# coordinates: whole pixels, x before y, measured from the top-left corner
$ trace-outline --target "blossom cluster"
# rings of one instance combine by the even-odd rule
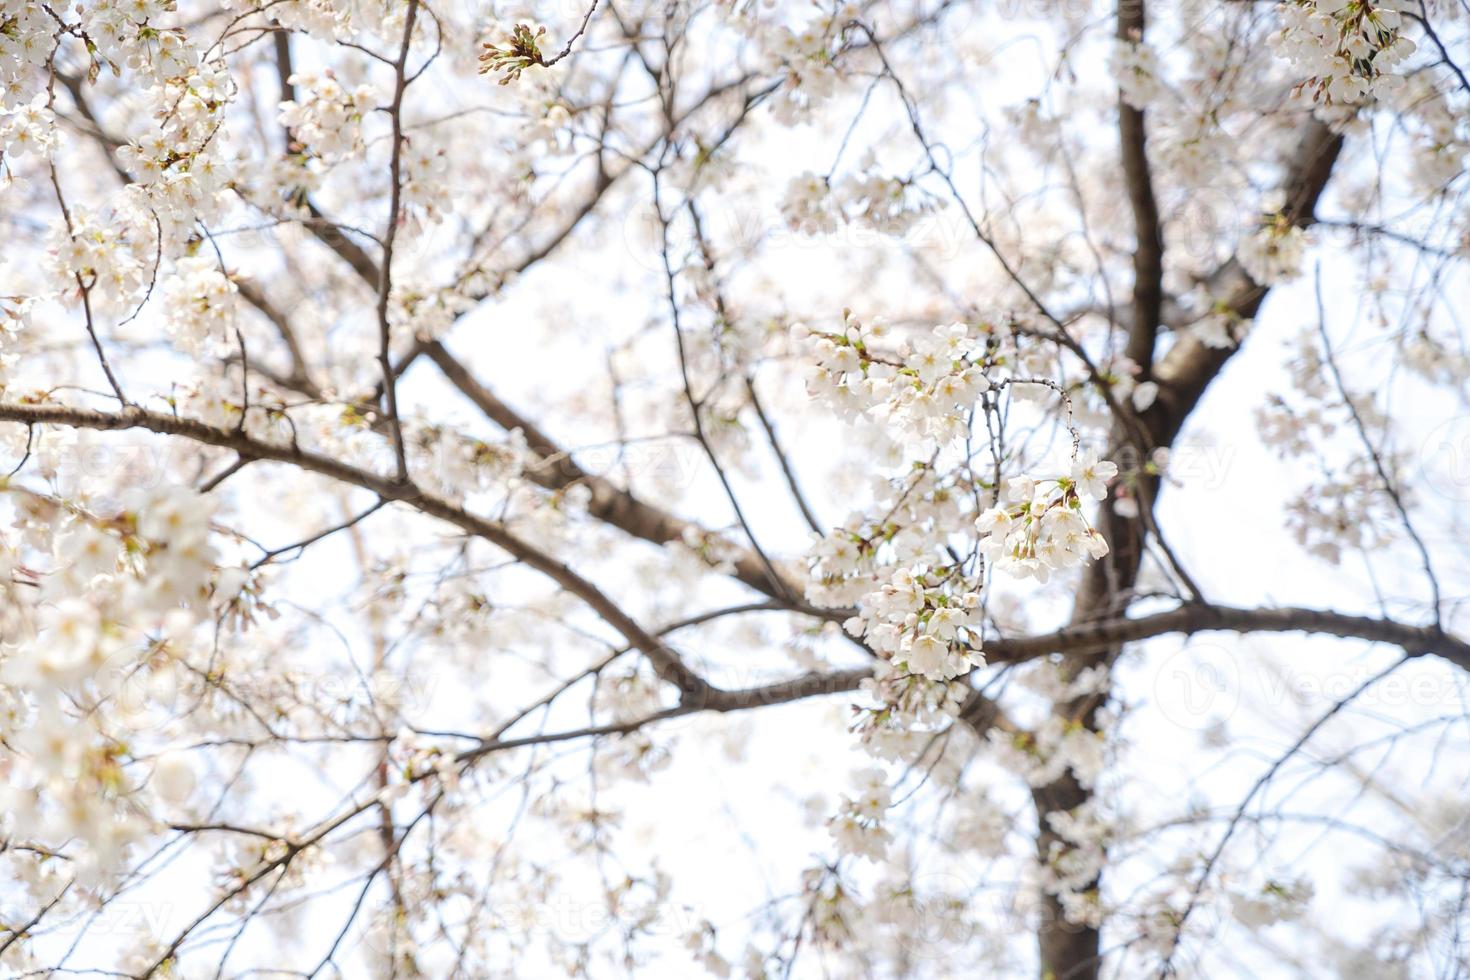
[[[883,586],[863,597],[860,614],[848,620],[846,627],[850,633],[864,637],[875,651],[887,657],[893,664],[934,681],[947,681],[985,663],[979,651],[982,620],[978,591],[957,592],[945,575],[899,566]]]
[[[874,860],[882,859],[893,836],[883,826],[883,819],[892,802],[892,794],[887,782],[887,774],[881,769],[874,767],[856,773],[853,781],[858,792],[843,798],[839,812],[828,822],[829,831],[843,853],[864,856]]]
[[[279,118],[299,144],[326,163],[332,163],[361,152],[363,148],[361,123],[376,105],[376,97],[371,85],[344,86],[332,71],[318,73],[296,73],[289,78],[298,98],[279,103]]]
[[[784,80],[772,102],[772,111],[778,121],[790,125],[802,122],[809,118],[815,109],[832,98],[837,89],[838,75],[834,68],[835,53],[842,27],[850,17],[848,9],[839,9],[835,16],[818,18],[800,28],[758,19],[749,26],[757,36],[761,70]]]
[[[1189,333],[1206,346],[1217,349],[1226,349],[1238,346],[1250,331],[1254,324],[1251,319],[1243,318],[1227,309],[1212,309],[1189,326]]]
[[[902,235],[908,232],[918,220],[935,209],[936,203],[921,192],[913,181],[874,173],[875,163],[869,155],[856,173],[833,179],[806,171],[791,180],[781,204],[781,212],[788,226],[802,233],[833,233],[844,224],[855,223],[888,235]]]
[[[1282,880],[1267,878],[1256,891],[1242,891],[1232,896],[1231,911],[1235,918],[1244,925],[1257,929],[1280,922],[1295,920],[1305,913],[1315,893],[1315,887],[1308,878],[1287,878]]]
[[[801,323],[792,327],[795,338],[806,341],[816,366],[806,375],[809,394],[829,403],[842,417],[850,418],[865,412],[889,425],[909,444],[931,444],[963,437],[968,428],[968,414],[977,400],[991,388],[983,359],[989,338],[978,328],[959,322],[939,326],[904,343],[895,354],[886,354],[877,347],[889,334],[883,323],[864,325],[848,312],[841,332],[813,332]]]
[[[213,221],[221,213],[229,182],[223,128],[226,109],[234,95],[234,82],[224,63],[203,60],[181,31],[145,29],[145,25],[134,25],[135,34],[123,36],[116,52],[138,76],[135,83],[155,122],[142,132],[137,132],[118,150],[117,159],[135,182],[128,191],[162,228],[171,252],[193,236],[197,220]]]
[[[1314,98],[1333,104],[1357,105],[1372,96],[1384,97],[1403,84],[1403,76],[1393,73],[1415,50],[1415,44],[1403,31],[1403,13],[1415,9],[1410,0],[1298,0],[1278,6],[1284,26],[1270,38],[1273,49],[1307,79],[1304,84],[1314,92]]]
[[[152,725],[151,699],[169,688],[177,659],[186,652],[193,627],[209,617],[216,592],[216,552],[210,540],[213,501],[187,488],[167,486],[139,493],[130,505],[105,518],[52,498],[11,491],[19,508],[47,520],[29,524],[28,540],[0,541],[0,590],[7,608],[6,634],[13,639],[0,670],[0,688],[8,700],[23,690],[30,703],[6,737],[13,750],[2,796],[10,834],[59,848],[72,838],[86,844],[76,860],[80,878],[99,882],[123,864],[129,848],[153,830],[152,809],[178,805],[191,791],[194,777],[186,759],[164,752],[140,772],[127,742],[130,729]],[[50,568],[39,564],[42,550],[50,551]],[[103,715],[94,707],[106,701],[114,707]]]
[[[10,381],[10,370],[18,359],[18,355],[13,349],[16,341],[28,325],[35,304],[33,299],[22,297],[0,297],[0,393],[3,393]]]
[[[1307,233],[1282,210],[1284,202],[1277,200],[1269,200],[1258,226],[1241,243],[1236,255],[1242,266],[1252,279],[1263,285],[1271,285],[1294,279],[1300,272],[1306,247],[1309,243]]]
[[[1168,91],[1157,52],[1148,44],[1137,41],[1118,40],[1115,44],[1109,66],[1117,82],[1122,99],[1132,107],[1142,109],[1160,100]]]
[[[1094,927],[1100,925],[1102,912],[1098,897],[1090,887],[1104,867],[1108,845],[1121,829],[1115,815],[1108,813],[1096,796],[1072,810],[1052,811],[1046,818],[1049,828],[1059,839],[1052,841],[1041,868],[1040,885],[1048,892],[1061,898],[1067,921],[1076,924],[1085,923]]]
[[[1016,734],[993,730],[988,735],[996,760],[1026,780],[1030,786],[1046,786],[1069,772],[1082,786],[1092,786],[1104,770],[1108,743],[1105,731],[1111,724],[1111,713],[1107,713],[1090,726],[1054,714],[1033,731]]]
[[[894,762],[910,763],[921,753],[932,734],[951,727],[963,708],[968,689],[962,681],[936,682],[880,661],[872,677],[865,680],[860,688],[877,706],[858,708],[852,728],[861,738],[864,750],[874,758]]]
[[[11,5],[0,19],[0,43],[13,49],[14,59],[0,58],[5,76],[4,107],[0,107],[0,148],[9,169],[35,155],[52,156],[70,137],[56,125],[68,95],[80,104],[72,109],[90,119],[93,111],[83,101],[86,84],[98,89],[103,71],[122,78],[130,93],[123,113],[104,122],[115,134],[114,165],[127,175],[127,185],[106,198],[69,201],[70,181],[57,177],[55,189],[61,205],[51,222],[44,286],[62,299],[87,300],[97,312],[131,312],[160,272],[161,260],[182,254],[197,232],[197,221],[216,221],[229,184],[223,128],[226,110],[234,95],[234,83],[223,61],[204,57],[181,29],[161,23],[173,17],[174,3],[153,0],[125,3],[106,1],[67,8],[65,18],[38,4]],[[67,94],[36,67],[48,57],[86,57],[86,81]]]
[[[39,93],[28,102],[7,111],[0,108],[0,156],[23,156],[32,152],[42,156],[49,155],[57,143],[54,114],[48,105],[48,96],[44,93]]]
[[[996,503],[977,514],[980,494],[961,490],[976,479],[962,468],[949,474],[921,463],[880,491],[874,518],[858,512],[813,543],[808,600],[823,606],[857,605],[845,628],[902,672],[945,683],[984,663],[981,647],[984,568],[998,568],[1045,583],[1052,574],[1107,555],[1107,544],[1083,515],[1084,501],[1103,501],[1117,465],[1088,454],[1074,459],[1069,475],[1039,479],[1019,475],[990,490]],[[968,434],[976,402],[992,388],[985,369],[1016,362],[998,353],[1005,332],[956,322],[919,333],[895,346],[884,323],[862,324],[849,311],[840,332],[814,332],[798,324],[793,333],[806,343],[815,365],[808,375],[808,391],[846,416],[864,416],[887,424],[908,451],[917,446],[943,447]],[[976,532],[969,549],[985,560],[982,567],[967,573],[953,551],[954,562],[936,563],[935,557],[957,529],[971,522]]]
[[[974,521],[988,562],[1019,577],[1031,577],[1044,584],[1054,571],[1070,568],[1108,554],[1108,544],[1082,515],[1082,499],[1100,501],[1106,498],[1108,481],[1117,475],[1117,465],[1088,456],[1075,462],[1071,476],[1038,482],[1026,476],[1007,481],[999,504],[981,513]]]
[[[1308,488],[1288,505],[1285,515],[1285,525],[1306,552],[1333,564],[1340,564],[1344,549],[1370,553],[1392,542],[1384,521],[1386,504],[1381,476],[1369,465],[1361,465],[1340,476],[1329,477]]]
[[[217,260],[210,256],[196,256],[178,259],[174,264],[174,276],[170,277],[165,299],[165,318],[170,333],[179,349],[192,355],[201,354],[210,340],[232,342],[231,330],[236,309],[237,286],[219,269]]]
[[[49,237],[45,266],[49,287],[65,300],[77,301],[85,289],[94,308],[115,313],[130,309],[149,281],[157,240],[152,227],[136,207],[125,205],[114,212],[78,206],[72,209],[69,225],[54,227]]]
[[[0,14],[0,61],[0,109],[31,103],[40,95],[44,106],[44,94],[40,90],[38,71],[46,62],[53,48],[55,24],[43,3],[33,0],[7,3]]]
[[[1470,152],[1470,134],[1466,130],[1466,115],[1462,108],[1454,104],[1430,73],[1408,74],[1396,95],[1396,107],[1403,112],[1406,126],[1413,132],[1414,151],[1410,156],[1410,176],[1416,189],[1427,198],[1442,193],[1448,185],[1466,172],[1465,161]]]

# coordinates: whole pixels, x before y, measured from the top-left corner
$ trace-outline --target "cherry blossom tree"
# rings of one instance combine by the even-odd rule
[[[1461,323],[1470,245],[1470,8],[1458,0],[1035,0],[427,2],[423,0],[0,0],[0,507],[1,962],[7,976],[737,977],[1464,976],[1470,973],[1466,535],[1469,352]]]

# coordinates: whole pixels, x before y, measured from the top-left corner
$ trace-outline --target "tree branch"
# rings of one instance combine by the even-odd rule
[[[1134,221],[1136,244],[1133,256],[1134,274],[1132,317],[1126,354],[1142,370],[1140,380],[1150,375],[1156,336],[1162,309],[1163,239],[1146,146],[1145,112],[1124,102],[1119,94],[1119,126],[1123,172]],[[1145,0],[1120,0],[1117,11],[1117,37],[1122,41],[1140,42],[1145,28]]]
[[[230,449],[256,459],[286,463],[373,492],[386,500],[400,501],[429,516],[435,517],[496,545],[578,597],[622,635],[627,642],[645,654],[662,680],[674,684],[684,697],[704,695],[711,687],[681,660],[663,641],[650,634],[593,584],[564,563],[525,542],[500,523],[472,514],[455,504],[426,493],[412,483],[400,481],[291,444],[285,445],[263,441],[239,430],[218,428],[193,419],[138,409],[112,414],[67,406],[0,404],[0,421],[37,422],[106,431],[138,429],[187,438],[200,444]]]
[[[603,477],[587,472],[543,430],[513,409],[480,382],[438,341],[427,342],[424,353],[438,366],[448,380],[492,421],[507,431],[520,429],[530,449],[543,459],[526,474],[542,487],[556,491],[579,483],[591,491],[588,514],[635,537],[660,545],[693,537],[703,540],[711,533],[699,525],[644,502]],[[820,610],[790,599],[779,584],[772,581],[764,563],[754,554],[743,549],[734,560],[734,578],[764,594],[781,600],[789,607],[826,619],[844,619],[851,611]]]

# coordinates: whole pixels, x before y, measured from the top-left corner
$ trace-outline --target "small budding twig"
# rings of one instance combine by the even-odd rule
[[[560,52],[547,60],[539,48],[539,40],[546,32],[544,27],[533,28],[525,24],[516,24],[507,43],[484,42],[480,59],[480,75],[499,70],[505,72],[498,84],[505,85],[518,79],[523,71],[533,66],[550,67],[569,56],[576,41],[585,33],[592,18],[599,6],[601,0],[593,0],[579,27]]]
[[[499,45],[491,42],[484,42],[484,50],[480,56],[481,66],[478,73],[484,74],[494,71],[501,71],[505,73],[498,84],[505,85],[518,79],[523,71],[533,66],[545,66],[546,62],[539,48],[538,39],[546,33],[543,26],[534,31],[526,24],[516,24],[507,43]]]

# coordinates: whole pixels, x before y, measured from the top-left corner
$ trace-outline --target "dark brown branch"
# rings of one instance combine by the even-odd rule
[[[468,512],[454,504],[336,459],[295,446],[266,442],[240,432],[173,415],[134,409],[119,414],[65,406],[0,403],[0,420],[28,424],[50,424],[104,431],[139,429],[185,438],[197,443],[227,449],[262,460],[287,463],[405,504],[492,542],[585,600],[638,649],[658,648],[661,661],[673,654],[590,584],[555,559],[520,541],[501,524]],[[983,647],[990,663],[1022,662],[1055,653],[1089,653],[1166,634],[1211,631],[1256,632],[1309,632],[1397,645],[1412,655],[1434,654],[1470,671],[1470,644],[1438,628],[1306,608],[1246,609],[1193,603],[1149,616],[1069,626],[1055,632],[1028,637],[991,639]],[[711,693],[710,706],[721,704],[722,693],[700,682],[692,689]],[[671,673],[681,673],[678,667],[667,665]]]
[[[660,545],[693,537],[703,540],[710,533],[694,523],[646,503],[603,477],[586,472],[572,457],[533,422],[520,415],[476,379],[440,342],[431,340],[423,349],[454,386],[490,419],[506,431],[521,429],[529,448],[543,459],[526,474],[540,486],[557,491],[578,483],[592,491],[587,513],[636,537]],[[779,585],[772,582],[765,566],[755,554],[742,551],[734,560],[735,578],[766,595],[787,599]],[[788,603],[790,607],[829,619],[846,618],[836,613]]]
[[[1151,427],[1158,432],[1157,444],[1168,445],[1209,385],[1236,348],[1210,348],[1191,334],[1183,334],[1157,368],[1156,378],[1160,385],[1159,402],[1164,410],[1150,415]],[[1343,138],[1315,119],[1307,120],[1302,137],[1287,164],[1284,185],[1288,199],[1282,213],[1298,227],[1307,227],[1314,222],[1316,204],[1326,186],[1343,145]],[[1217,297],[1233,315],[1248,319],[1257,314],[1270,288],[1253,281],[1234,257],[1209,276],[1205,284],[1211,295]]]
[[[379,359],[383,382],[384,405],[396,460],[398,480],[408,480],[407,460],[398,408],[396,379],[391,358],[391,327],[389,316],[394,251],[402,216],[402,151],[405,140],[402,129],[402,106],[408,83],[406,70],[418,9],[418,0],[409,0],[400,52],[395,63],[395,86],[392,102],[387,111],[391,120],[393,142],[390,163],[390,206],[382,248],[382,259],[377,285],[377,318],[379,330]]]
[[[286,345],[291,361],[291,373],[280,380],[282,386],[292,388],[318,400],[323,397],[323,391],[311,375],[307,359],[295,331],[285,313],[277,308],[252,281],[232,278],[240,295],[275,327]],[[260,370],[259,365],[254,365],[256,371]]]
[[[777,461],[792,497],[809,527],[817,534],[825,534],[824,530],[802,490],[788,456],[782,447],[773,424],[761,403],[757,394],[753,377],[747,377],[746,384],[751,406],[757,417],[767,438],[768,443]]]
[[[1300,607],[1246,609],[1225,606],[1192,604],[1148,616],[1067,627],[1053,633],[1029,637],[987,641],[983,652],[991,663],[1026,661],[1053,653],[1087,654],[1107,650],[1119,645],[1174,633],[1190,634],[1213,631],[1245,633],[1274,632],[1301,632],[1364,640],[1399,647],[1415,657],[1432,653],[1470,672],[1470,644],[1434,626],[1416,626],[1393,621]]]
[[[347,237],[341,227],[329,219],[308,199],[305,203],[311,220],[300,222],[321,242],[343,259],[367,285],[377,291],[379,283],[379,272],[376,263],[358,244]],[[289,32],[278,30],[273,33],[274,53],[281,101],[296,101],[296,91],[290,80],[294,72],[292,60]],[[295,136],[287,129],[285,134],[288,154],[294,151]],[[395,64],[398,85],[404,84],[402,64]],[[399,92],[394,101],[402,99]],[[407,45],[406,41],[403,48],[406,54]],[[411,29],[412,12],[409,17]]]
[[[1140,381],[1151,372],[1155,340],[1162,310],[1163,240],[1146,143],[1145,112],[1126,103],[1119,95],[1119,127],[1123,172],[1134,221],[1136,243],[1133,256],[1134,276],[1132,309],[1133,313],[1126,354],[1141,370]],[[1141,42],[1145,26],[1144,0],[1120,0],[1117,13],[1117,36],[1121,41]]]
[[[418,487],[291,444],[270,443],[232,429],[223,429],[184,417],[132,408],[125,412],[112,414],[65,406],[0,404],[0,421],[41,422],[105,431],[139,429],[186,438],[199,444],[225,448],[256,459],[287,463],[373,492],[388,500],[399,500],[424,513],[492,543],[578,597],[648,658],[661,678],[675,685],[685,697],[703,694],[710,686],[686,665],[671,648],[643,628],[591,582],[560,561],[520,539],[500,523],[471,513],[458,505],[423,492]]]
[[[1141,638],[1130,631],[1168,625],[1171,631],[1191,632],[1211,628],[1239,629],[1244,622],[1226,623],[1232,614],[1202,604],[1182,607],[1170,615],[1178,620],[1123,620],[1137,580],[1146,541],[1154,522],[1125,519],[1109,506],[1099,510],[1098,526],[1112,548],[1107,558],[1086,568],[1073,610],[1072,626],[1058,642],[1068,647],[1067,673],[1072,676],[1089,666],[1110,663],[1122,653],[1122,643]],[[1213,350],[1189,334],[1181,336],[1153,373],[1161,389],[1155,406],[1140,417],[1150,445],[1169,446],[1235,349]],[[1309,121],[1298,146],[1287,162],[1282,187],[1287,197],[1286,216],[1300,227],[1310,223],[1342,147],[1342,138],[1314,119]],[[1100,933],[1094,928],[1067,925],[1066,910],[1055,895],[1044,895],[1046,917],[1037,935],[1043,970],[1075,980],[1096,980],[1101,962]],[[1069,771],[1056,781],[1033,792],[1041,829],[1037,840],[1038,860],[1051,861],[1053,847],[1071,847],[1049,827],[1048,814],[1074,810],[1092,797]],[[1252,281],[1234,257],[1209,278],[1210,295],[1224,298],[1228,308],[1241,317],[1254,317],[1270,288]],[[1055,712],[1069,722],[1091,726],[1105,695],[1089,695],[1056,705]],[[1160,488],[1157,478],[1140,473],[1138,486],[1140,515],[1149,518]],[[1301,609],[1292,629],[1312,628],[1323,613]],[[1115,435],[1114,455],[1136,441],[1131,431]],[[1464,667],[1468,662],[1463,649],[1446,643],[1452,659]],[[1264,620],[1252,620],[1256,629],[1273,629],[1270,610]],[[1220,626],[1211,627],[1192,617],[1215,617]],[[1408,644],[1422,643],[1424,636],[1400,636]],[[1338,629],[1355,625],[1337,621]]]

